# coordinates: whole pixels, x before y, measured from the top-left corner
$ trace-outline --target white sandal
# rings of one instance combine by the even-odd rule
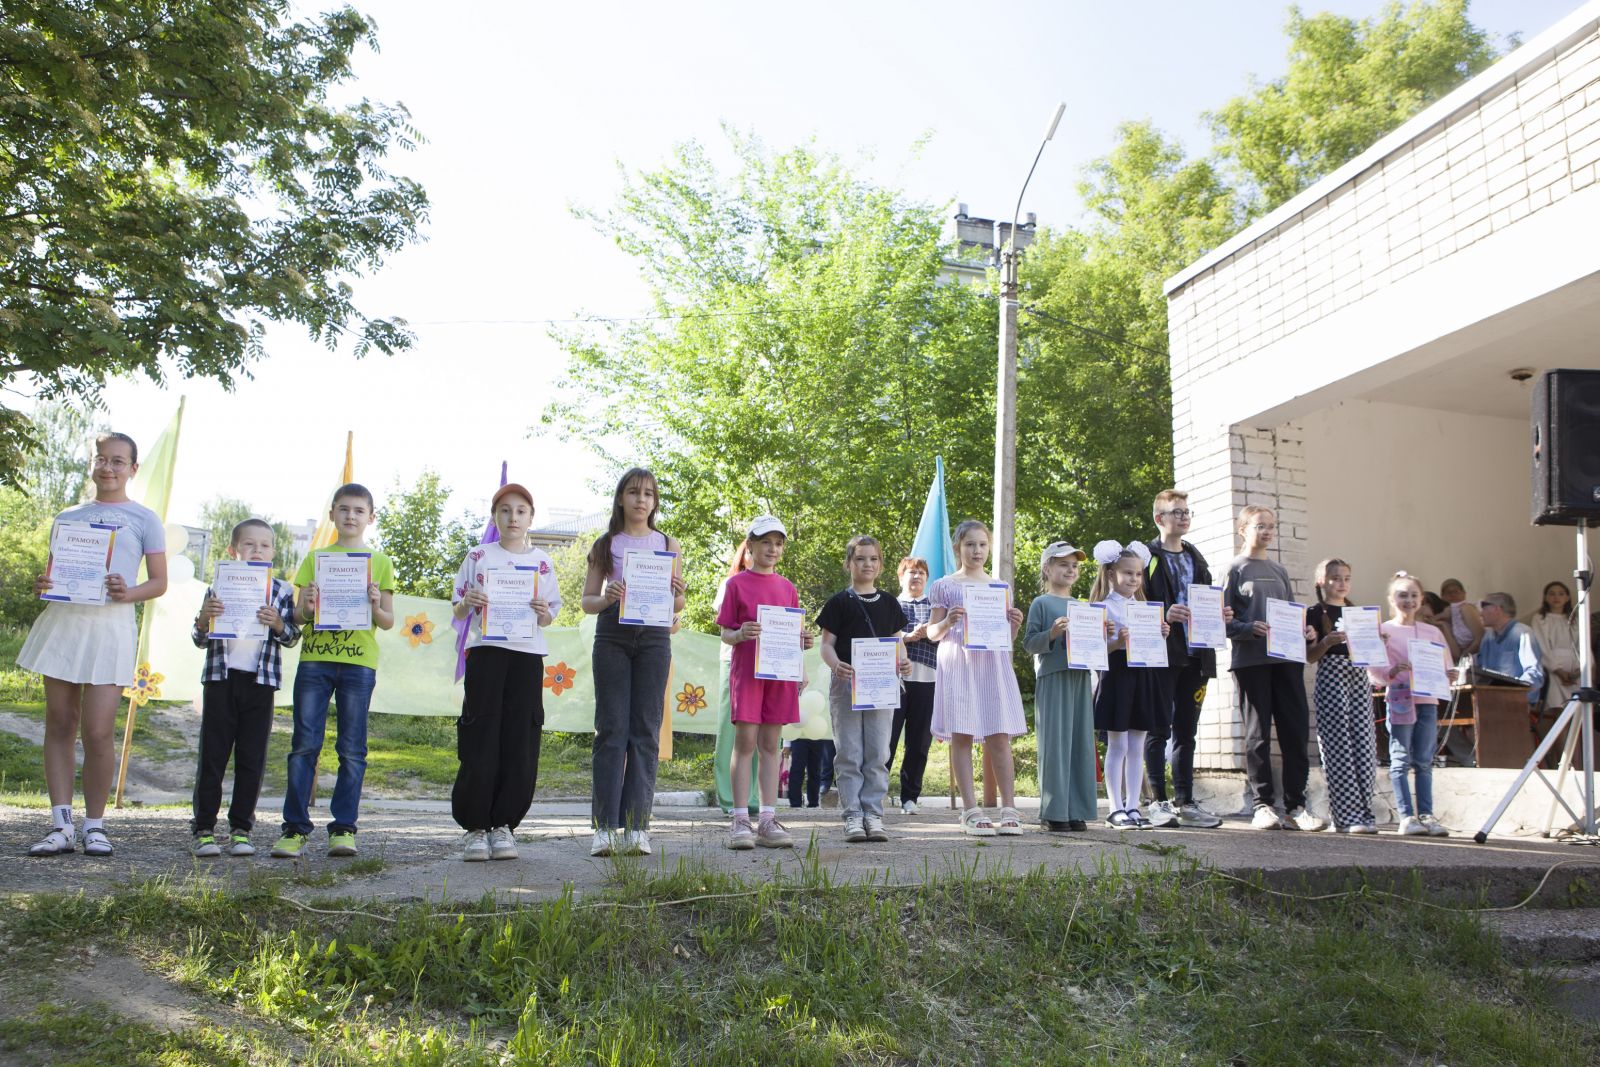
[[[29,848],[28,855],[35,857],[48,857],[75,852],[75,841],[72,831],[55,828]]]
[[[103,857],[109,857],[113,855],[112,845],[103,828],[95,827],[84,831],[83,851],[86,856]]]
[[[963,833],[970,836],[985,837],[996,836],[997,831],[993,823],[981,807],[974,807],[963,812],[960,822]]]
[[[1001,817],[997,828],[999,835],[1019,836],[1024,833],[1020,819],[1020,811],[1013,807],[1005,807],[1001,809]]]

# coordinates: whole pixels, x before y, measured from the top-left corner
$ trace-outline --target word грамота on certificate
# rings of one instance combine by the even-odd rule
[[[1362,607],[1346,605],[1341,612],[1342,629],[1346,637],[1346,650],[1352,664],[1363,667],[1388,667],[1388,650],[1380,631],[1380,610],[1376,607]]]
[[[1002,582],[962,583],[964,615],[964,646],[969,650],[1010,651],[1012,632],[1008,612],[1010,605],[1010,586]]]
[[[1101,604],[1073,600],[1069,603],[1068,616],[1068,661],[1071,668],[1104,671],[1109,669],[1108,651],[1106,636],[1106,608]]]
[[[803,651],[801,638],[804,614],[801,608],[770,605],[759,605],[757,609],[757,621],[761,628],[757,641],[754,677],[762,679],[798,682],[803,679]]]
[[[104,605],[107,598],[105,588],[117,526],[110,524],[69,521],[56,522],[50,536],[50,557],[45,574],[51,581],[51,587],[39,596],[43,600],[66,603]]]
[[[262,640],[267,637],[267,625],[258,619],[259,609],[271,603],[272,571],[271,564],[263,561],[219,560],[216,565],[211,593],[222,603],[223,612],[211,619],[209,637],[213,639],[233,639]]]
[[[368,552],[338,552],[322,551],[315,555],[314,579],[319,590],[314,631],[369,630],[373,625],[369,591],[372,553]]]
[[[484,568],[484,593],[488,600],[482,616],[482,636],[485,641],[529,641],[533,639],[537,624],[536,614],[530,602],[538,597],[539,575],[538,567],[533,565],[514,565]]]
[[[672,589],[672,579],[676,570],[677,553],[666,551],[629,551],[625,554],[622,579],[625,589],[619,612],[619,623],[671,628],[676,596]]]
[[[1127,605],[1127,634],[1126,655],[1130,667],[1163,668],[1168,666],[1167,647],[1166,640],[1161,631],[1163,604],[1133,601]]]
[[[1190,649],[1205,648],[1216,650],[1225,649],[1227,643],[1225,619],[1223,613],[1222,588],[1214,585],[1192,584],[1188,587],[1187,605],[1191,617],[1186,626],[1187,644]]]
[[[1302,663],[1306,662],[1305,620],[1306,616],[1306,606],[1289,601],[1269,598],[1267,602],[1266,621],[1269,627],[1266,652],[1270,658]]]
[[[899,709],[901,702],[901,683],[899,669],[900,638],[852,638],[852,710]]]

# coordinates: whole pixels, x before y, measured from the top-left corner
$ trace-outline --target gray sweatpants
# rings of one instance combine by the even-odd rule
[[[888,762],[894,713],[892,709],[851,711],[851,688],[848,682],[834,676],[830,682],[829,697],[833,733],[836,746],[835,777],[842,817],[870,814],[881,818],[888,789]]]

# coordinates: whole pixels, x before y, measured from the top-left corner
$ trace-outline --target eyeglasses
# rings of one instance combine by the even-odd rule
[[[1162,515],[1180,520],[1190,519],[1193,513],[1188,509],[1174,509],[1159,513]]]
[[[112,470],[119,471],[126,469],[131,466],[130,462],[122,457],[107,457],[98,455],[94,457],[93,464],[94,468],[108,468]]]

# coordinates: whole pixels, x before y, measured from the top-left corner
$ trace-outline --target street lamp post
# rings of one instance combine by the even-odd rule
[[[1001,290],[1000,294],[994,492],[993,552],[999,579],[1009,583],[1014,579],[1016,472],[1016,395],[1018,352],[1017,334],[1019,261],[1021,252],[1016,243],[1022,201],[1045,146],[1053,137],[1066,108],[1064,102],[1057,107],[1018,197],[1008,238],[1000,253]]]

